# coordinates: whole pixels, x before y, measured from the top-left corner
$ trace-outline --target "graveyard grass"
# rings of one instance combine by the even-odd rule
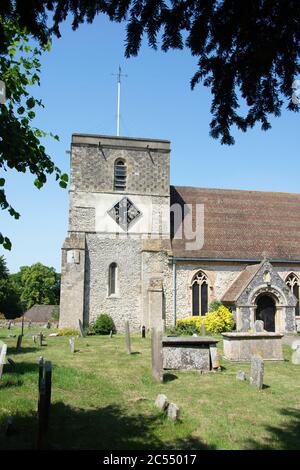
[[[290,363],[291,349],[285,346],[285,363],[265,363],[264,389],[259,391],[247,382],[236,381],[236,374],[239,369],[244,370],[249,378],[250,364],[233,364],[222,359],[223,372],[201,374],[194,372],[168,372],[162,385],[152,382],[150,338],[143,339],[136,335],[131,335],[132,355],[127,355],[124,335],[78,338],[75,343],[75,354],[71,355],[68,337],[53,337],[46,340],[47,345],[41,347],[33,343],[31,336],[23,338],[22,349],[18,354],[15,350],[16,338],[7,338],[8,330],[0,329],[0,339],[8,344],[8,356],[16,362],[15,368],[6,363],[0,386],[0,449],[30,449],[36,447],[37,427],[37,395],[38,361],[40,356],[52,361],[52,400],[49,429],[46,446],[51,449],[93,449],[116,450],[209,449],[300,449],[300,367]],[[181,408],[181,421],[171,422],[155,407],[154,402],[158,393],[163,393]],[[14,432],[9,435],[4,434],[8,416],[14,417]],[[19,334],[15,327],[13,333]]]

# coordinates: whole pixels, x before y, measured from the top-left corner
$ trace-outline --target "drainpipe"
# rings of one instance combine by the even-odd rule
[[[173,257],[172,263],[173,269],[173,321],[175,327],[176,325],[176,261]]]

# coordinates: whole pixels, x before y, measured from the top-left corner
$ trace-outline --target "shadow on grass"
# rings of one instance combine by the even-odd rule
[[[210,448],[198,439],[191,436],[184,439],[161,440],[160,436],[163,426],[170,436],[174,433],[173,429],[178,425],[168,420],[160,414],[146,415],[139,414],[129,415],[120,406],[110,405],[103,408],[89,410],[71,407],[59,401],[51,406],[48,435],[43,448],[56,449],[133,450],[171,450],[175,449],[190,450],[206,450]],[[36,412],[29,415],[14,415],[14,420],[16,432],[13,436],[6,436],[1,428],[0,448],[13,449],[35,448],[37,428],[37,421]]]
[[[32,353],[36,352],[41,348],[35,347],[23,347],[23,345],[19,351],[18,351],[15,346],[9,346],[7,350],[7,355],[14,354],[16,355],[21,354]]]
[[[280,413],[283,417],[288,418],[288,421],[283,422],[281,427],[269,426],[265,426],[265,430],[269,433],[269,438],[265,438],[263,443],[255,440],[254,439],[247,441],[247,448],[255,449],[268,450],[276,448],[282,450],[300,450],[300,410],[292,408],[285,408],[280,410]]]
[[[163,382],[170,382],[174,380],[178,379],[178,376],[174,375],[176,374],[168,373],[164,373],[163,376]]]
[[[37,372],[38,370],[38,363],[20,362],[15,362],[14,365],[9,364],[5,364],[4,369],[4,373],[3,377],[5,377],[9,374],[10,378],[14,375],[21,375],[32,372]]]

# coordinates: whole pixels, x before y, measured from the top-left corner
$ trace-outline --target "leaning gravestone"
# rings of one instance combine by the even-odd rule
[[[85,335],[83,325],[80,319],[78,319],[78,325],[81,338],[82,337],[86,336]]]
[[[172,420],[175,421],[179,419],[180,413],[179,407],[175,404],[174,403],[170,403],[167,410],[167,417]]]
[[[18,335],[16,347],[17,352],[18,351],[20,351],[22,344],[23,335],[21,334],[22,335]]]
[[[156,399],[155,401],[155,405],[162,411],[164,411],[168,408],[169,404],[169,402],[165,394],[159,394]]]
[[[250,380],[250,384],[251,384],[255,386],[259,389],[261,390],[263,388],[264,368],[264,363],[262,357],[258,355],[253,355],[251,358],[251,367]]]
[[[127,352],[130,356],[131,352],[131,344],[130,331],[129,322],[130,321],[126,320],[125,325],[125,339]]]
[[[152,361],[152,375],[155,381],[158,382],[163,382],[163,363],[162,340],[162,333],[161,331],[156,329],[157,328],[153,328],[152,331],[151,339]]]
[[[3,344],[1,349],[0,356],[0,380],[2,377],[3,373],[3,369],[6,361],[7,345],[5,344]]]
[[[42,347],[43,345],[43,334],[41,331],[38,336],[39,338],[39,346]]]
[[[254,323],[254,331],[257,332],[264,332],[264,322],[261,320],[256,320]]]
[[[75,338],[73,337],[69,339],[70,349],[71,349],[71,353],[74,354],[75,350]]]
[[[292,355],[291,360],[294,365],[299,365],[300,363],[300,340],[297,340],[292,343],[292,350],[294,351]]]

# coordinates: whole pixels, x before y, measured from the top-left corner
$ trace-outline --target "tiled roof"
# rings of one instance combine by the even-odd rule
[[[235,281],[231,285],[225,293],[221,299],[222,302],[235,302],[253,278],[258,271],[261,266],[261,262],[259,264],[247,266],[239,275]]]
[[[232,259],[247,259],[260,260],[264,258],[283,260],[300,260],[300,194],[281,193],[239,190],[215,189],[205,189],[190,187],[171,186],[171,203],[190,204],[193,208],[193,221],[195,221],[195,204],[204,204],[204,244],[201,249],[193,250],[187,249],[186,245],[187,239],[172,239],[173,256],[188,258]]]
[[[45,322],[49,320],[51,320],[53,312],[58,306],[54,305],[35,305],[32,307],[24,314],[27,319],[38,322],[38,321]]]

